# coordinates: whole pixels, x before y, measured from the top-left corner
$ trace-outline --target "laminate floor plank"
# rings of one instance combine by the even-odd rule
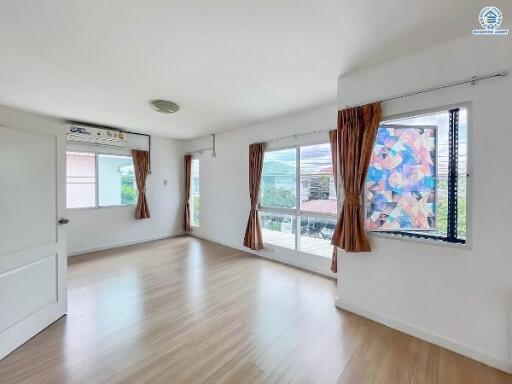
[[[67,315],[30,340],[0,362],[0,384],[119,383],[258,383],[308,383],[455,384],[512,383],[512,376],[446,350],[358,316],[335,308],[336,283],[329,279],[210,242],[190,237],[180,237],[72,257],[69,264],[69,310]]]

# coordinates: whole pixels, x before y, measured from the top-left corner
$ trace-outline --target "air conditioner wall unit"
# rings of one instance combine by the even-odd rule
[[[69,141],[111,146],[122,147],[127,146],[127,141],[126,134],[120,131],[77,124],[68,124],[67,139]]]

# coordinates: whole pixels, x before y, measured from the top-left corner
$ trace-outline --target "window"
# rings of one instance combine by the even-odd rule
[[[267,243],[286,248],[295,249],[296,226],[295,217],[294,215],[290,215],[275,213],[260,212],[260,223],[261,223],[264,241]]]
[[[99,206],[131,205],[137,203],[138,192],[136,185],[133,162],[131,157],[126,156],[98,154],[98,188]]]
[[[466,226],[467,143],[467,108],[455,108],[423,115],[407,117],[383,123],[379,128],[370,163],[366,184],[366,228],[371,231],[382,231],[409,236],[433,239],[458,243],[465,243],[467,231]]]
[[[96,158],[94,153],[71,152],[67,152],[66,172],[67,192],[67,208],[79,208],[96,207],[96,191],[95,187],[96,183]]]
[[[297,147],[265,152],[260,191],[260,220],[265,243],[331,258],[333,248],[330,242],[334,231],[337,209],[337,205],[330,147],[329,143]]]
[[[199,227],[200,202],[200,178],[199,159],[192,159],[191,168],[191,210],[192,226]]]
[[[138,196],[135,178],[132,158],[128,156],[79,152],[67,152],[67,208],[93,208],[110,206],[131,205],[136,204]]]
[[[296,207],[296,148],[291,148],[282,150],[269,152],[265,152],[260,192],[260,204],[262,207],[275,208],[284,208],[291,209]]]
[[[300,196],[300,207],[302,211],[321,213],[336,217],[337,207],[337,201],[336,196],[330,145],[329,143],[322,144],[309,146],[304,146],[300,148],[300,179],[301,183]]]

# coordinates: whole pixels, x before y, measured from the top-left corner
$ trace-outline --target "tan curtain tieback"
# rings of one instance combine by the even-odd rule
[[[345,195],[344,204],[351,205],[362,205],[361,197],[360,195],[352,194],[347,194]]]

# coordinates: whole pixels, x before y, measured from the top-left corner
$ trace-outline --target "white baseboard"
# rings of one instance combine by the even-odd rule
[[[194,229],[192,229],[192,231],[187,233],[188,235],[201,239],[216,243],[222,245],[232,248],[238,249],[240,248],[230,245],[229,245],[223,242],[215,240],[208,236],[202,234],[198,232]]]
[[[439,346],[482,363],[508,373],[512,373],[512,367],[509,361],[492,356],[451,339],[420,328],[403,323],[397,320],[385,317],[371,311],[345,302],[337,297],[335,304],[338,308],[351,312],[389,327],[428,342]]]
[[[329,270],[326,271],[319,268],[315,268],[311,266],[286,258],[275,257],[267,252],[257,251],[252,250],[248,248],[237,245],[229,244],[199,233],[193,230],[188,234],[190,235],[199,238],[222,245],[227,247],[235,249],[261,257],[270,260],[295,267],[306,271],[315,273],[320,275],[325,276],[331,279],[336,279],[336,275]]]
[[[183,235],[183,233],[179,233],[171,234],[165,234],[154,236],[152,236],[140,239],[113,243],[77,250],[72,251],[68,252],[68,257],[78,256],[86,253],[95,252],[116,248],[147,242],[159,240],[167,238],[176,237]]]

